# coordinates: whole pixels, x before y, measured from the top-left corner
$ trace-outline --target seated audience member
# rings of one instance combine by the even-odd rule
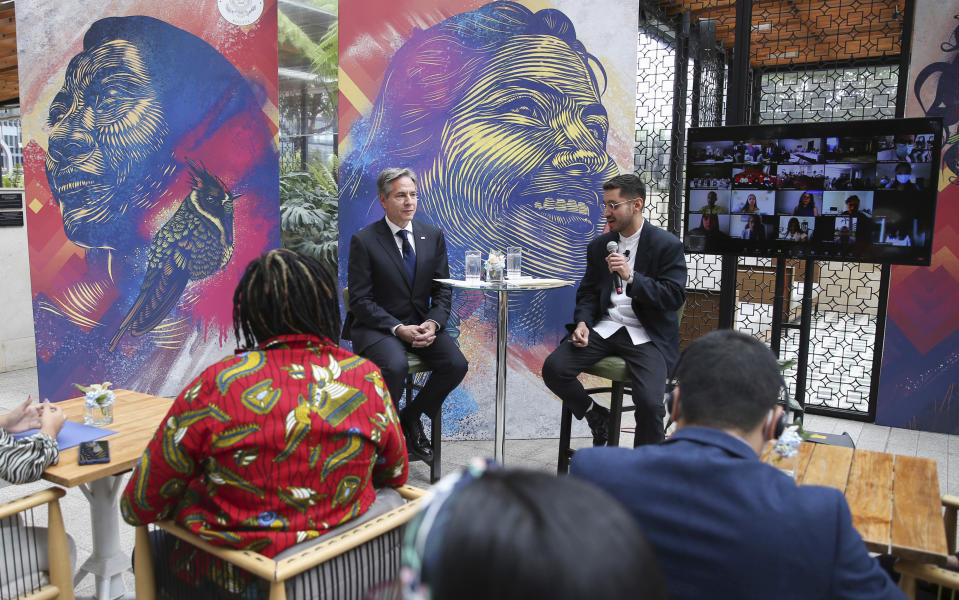
[[[34,405],[30,396],[27,400],[5,415],[0,415],[0,479],[16,484],[30,483],[39,480],[44,470],[58,461],[59,452],[56,437],[66,421],[64,413],[57,405],[46,402]],[[36,434],[19,440],[13,439],[12,434],[23,432],[32,429],[40,429]]]
[[[617,502],[595,487],[584,482],[531,471],[497,469],[476,458],[468,468],[443,479],[430,491],[420,512],[407,529],[401,578],[405,598],[429,598],[433,600],[525,600],[530,599],[575,600],[590,598],[609,600],[657,600],[667,598],[658,562],[633,519]]]
[[[723,208],[717,205],[718,200],[718,196],[716,192],[711,190],[707,194],[707,204],[700,208],[700,212],[705,215],[717,215],[723,212]]]
[[[757,203],[757,199],[755,194],[749,194],[743,204],[737,212],[749,214],[758,214],[761,212],[759,208]]]
[[[754,214],[748,216],[747,223],[741,235],[742,239],[757,241],[765,240],[765,228],[759,216]]]
[[[726,233],[721,230],[718,215],[708,214],[703,214],[700,218],[700,226],[690,229],[689,233],[695,236],[703,236],[708,239],[729,237]]]
[[[207,368],[180,393],[131,476],[120,503],[124,519],[133,526],[170,518],[216,545],[256,551],[270,557],[295,544],[319,536],[325,530],[365,513],[377,497],[373,486],[400,486],[408,478],[406,451],[398,419],[378,368],[372,363],[336,346],[340,320],[336,277],[315,259],[282,248],[267,253],[249,263],[234,293],[234,328],[238,346],[237,356],[226,358]]]
[[[784,385],[775,356],[754,337],[723,329],[703,336],[688,347],[677,366],[671,414],[679,429],[661,445],[633,449],[597,448],[578,450],[571,463],[571,475],[593,482],[617,498],[637,519],[659,559],[673,600],[766,598],[783,599],[881,599],[904,598],[869,552],[852,524],[850,510],[841,491],[832,488],[796,485],[793,478],[757,458],[765,442],[771,439],[783,409],[778,403]]]
[[[787,229],[783,238],[784,240],[799,242],[804,242],[808,240],[808,236],[802,231],[799,219],[795,217],[789,219],[787,225]]]
[[[801,195],[796,207],[794,209],[792,214],[796,216],[819,216],[819,210],[815,203],[813,195],[808,192],[803,192]]]
[[[912,181],[912,168],[910,163],[906,162],[899,162],[895,168],[895,181],[888,182],[885,186],[886,189],[892,189],[902,191],[915,191],[920,188],[916,183]]]
[[[0,479],[13,484],[24,484],[38,481],[46,468],[58,462],[59,452],[56,437],[64,425],[66,418],[61,408],[48,402],[32,405],[32,397],[28,398],[7,415],[0,415]],[[45,528],[26,527],[20,518],[11,517],[7,519],[0,519],[0,538],[8,549],[7,555],[0,558],[0,598],[17,588],[16,576],[24,574],[21,560],[35,561],[36,567],[42,571],[49,571]],[[40,429],[36,434],[18,440],[11,436],[31,429]],[[68,535],[68,541],[72,567],[75,560],[75,543]],[[36,543],[36,556],[33,549],[27,550]],[[11,576],[7,582],[4,573]],[[22,551],[18,557],[17,547]]]

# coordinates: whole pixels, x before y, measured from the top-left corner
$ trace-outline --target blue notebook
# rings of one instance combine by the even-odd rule
[[[114,431],[93,426],[85,425],[71,421],[66,421],[63,427],[57,436],[57,440],[58,446],[61,451],[78,445],[83,442],[96,440],[117,433]],[[21,439],[38,433],[40,429],[32,429],[12,435],[16,439]]]

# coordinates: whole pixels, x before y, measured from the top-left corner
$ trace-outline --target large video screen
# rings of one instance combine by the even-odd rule
[[[687,252],[870,262],[910,265],[930,264],[940,159],[942,122],[938,117],[854,122],[697,128],[688,129],[684,238]]]

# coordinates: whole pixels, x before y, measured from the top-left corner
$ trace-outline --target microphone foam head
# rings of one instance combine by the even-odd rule
[[[606,250],[611,253],[617,251],[618,249],[618,243],[614,241],[609,241],[606,246]]]

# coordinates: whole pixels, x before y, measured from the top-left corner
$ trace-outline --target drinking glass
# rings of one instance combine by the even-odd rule
[[[465,281],[476,281],[480,279],[482,268],[482,263],[481,252],[477,250],[467,250],[465,253]]]
[[[506,269],[508,278],[521,278],[522,248],[517,246],[512,246],[507,248],[506,259],[507,265]]]

